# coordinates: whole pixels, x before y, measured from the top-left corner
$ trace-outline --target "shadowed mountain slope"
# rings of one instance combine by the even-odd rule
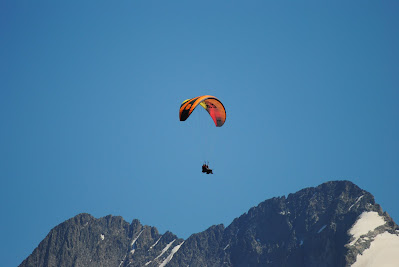
[[[357,256],[363,253],[362,260],[367,261],[367,255],[376,260],[373,242],[383,235],[391,240],[391,244],[399,246],[398,227],[374,200],[372,195],[348,181],[335,181],[325,183],[317,187],[304,189],[287,196],[277,197],[264,201],[236,219],[226,228],[222,225],[215,225],[200,233],[191,235],[187,240],[180,239],[170,232],[160,235],[155,227],[141,225],[136,219],[130,225],[120,217],[108,216],[98,219],[86,214],[81,214],[55,227],[31,254],[20,266],[166,266],[232,266],[345,266],[356,265]],[[384,260],[399,261],[391,252]]]

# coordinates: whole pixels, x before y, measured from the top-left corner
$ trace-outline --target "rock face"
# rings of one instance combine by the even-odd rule
[[[159,254],[165,254],[162,249],[175,243],[182,243],[183,241],[168,231],[164,235],[159,234],[155,227],[145,226],[141,225],[139,221],[135,220],[130,224],[124,221],[122,217],[108,216],[97,219],[88,214],[80,214],[55,227],[39,245],[34,251],[20,266],[111,266],[143,266],[148,262],[152,260],[156,263],[161,263],[161,256],[154,260]]]
[[[356,262],[357,256],[364,253],[378,235],[387,234],[398,240],[398,227],[374,200],[372,195],[348,181],[335,181],[326,183],[314,188],[307,188],[291,195],[266,200],[234,220],[226,229],[223,225],[212,226],[204,232],[191,235],[187,240],[180,239],[170,232],[160,235],[155,227],[144,226],[136,219],[130,225],[120,217],[108,216],[98,219],[86,214],[81,214],[55,227],[31,254],[20,266],[166,266],[235,266],[350,266]]]

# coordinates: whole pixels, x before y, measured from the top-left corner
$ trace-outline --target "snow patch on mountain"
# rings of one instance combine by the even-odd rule
[[[131,249],[132,247],[131,252],[131,254],[134,254],[135,250],[135,243],[140,236],[144,230],[144,228],[138,235],[131,243]]]
[[[170,262],[170,261],[173,257],[174,254],[179,250],[182,245],[183,245],[184,241],[182,243],[174,247],[171,252],[168,256],[159,266],[159,267],[163,267]]]
[[[162,237],[162,234],[160,238],[159,236],[159,238],[149,249],[149,250],[155,247],[158,243]]]
[[[373,242],[371,242],[370,247],[361,254],[358,255],[356,261],[351,267],[374,266],[387,266],[385,267],[394,266],[399,266],[399,236],[385,232],[376,236]]]
[[[174,241],[175,243],[175,238],[174,240],[167,244],[165,248],[164,248],[160,254],[160,255],[157,256],[154,260],[154,261],[161,257],[170,247],[173,243]]]
[[[351,205],[348,210],[350,211],[352,207],[358,203],[364,196],[363,194],[362,196],[358,197],[354,204]]]
[[[386,223],[383,217],[382,217],[376,212],[373,211],[369,212],[364,212],[361,214],[356,222],[349,231],[349,234],[353,236],[354,240],[350,243],[350,245],[354,245],[359,238],[363,235],[367,234],[370,231],[372,231],[378,227],[383,225]]]
[[[126,254],[123,259],[120,263],[118,267],[121,267],[124,262],[126,258]]]
[[[327,225],[322,226],[320,229],[319,229],[317,233],[319,234],[320,233],[325,229]]]

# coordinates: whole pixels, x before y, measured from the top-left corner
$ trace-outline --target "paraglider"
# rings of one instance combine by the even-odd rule
[[[220,100],[213,96],[205,95],[185,100],[181,105],[179,113],[180,121],[185,121],[191,115],[195,108],[199,105],[203,107],[210,115],[214,122],[216,127],[221,127],[225,123],[226,117],[226,112],[224,106]]]
[[[200,105],[208,112],[212,119],[216,127],[220,127],[223,126],[226,120],[226,111],[221,101],[215,97],[210,95],[206,95],[184,100],[180,107],[179,114],[180,121],[184,121],[188,119],[196,107]],[[210,169],[208,164],[204,163],[202,166],[202,173],[213,174],[212,168]]]

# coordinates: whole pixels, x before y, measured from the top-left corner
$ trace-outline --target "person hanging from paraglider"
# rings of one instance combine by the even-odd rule
[[[213,174],[212,168],[211,170],[208,165],[209,163],[204,162],[204,164],[202,166],[202,173],[211,174]]]

